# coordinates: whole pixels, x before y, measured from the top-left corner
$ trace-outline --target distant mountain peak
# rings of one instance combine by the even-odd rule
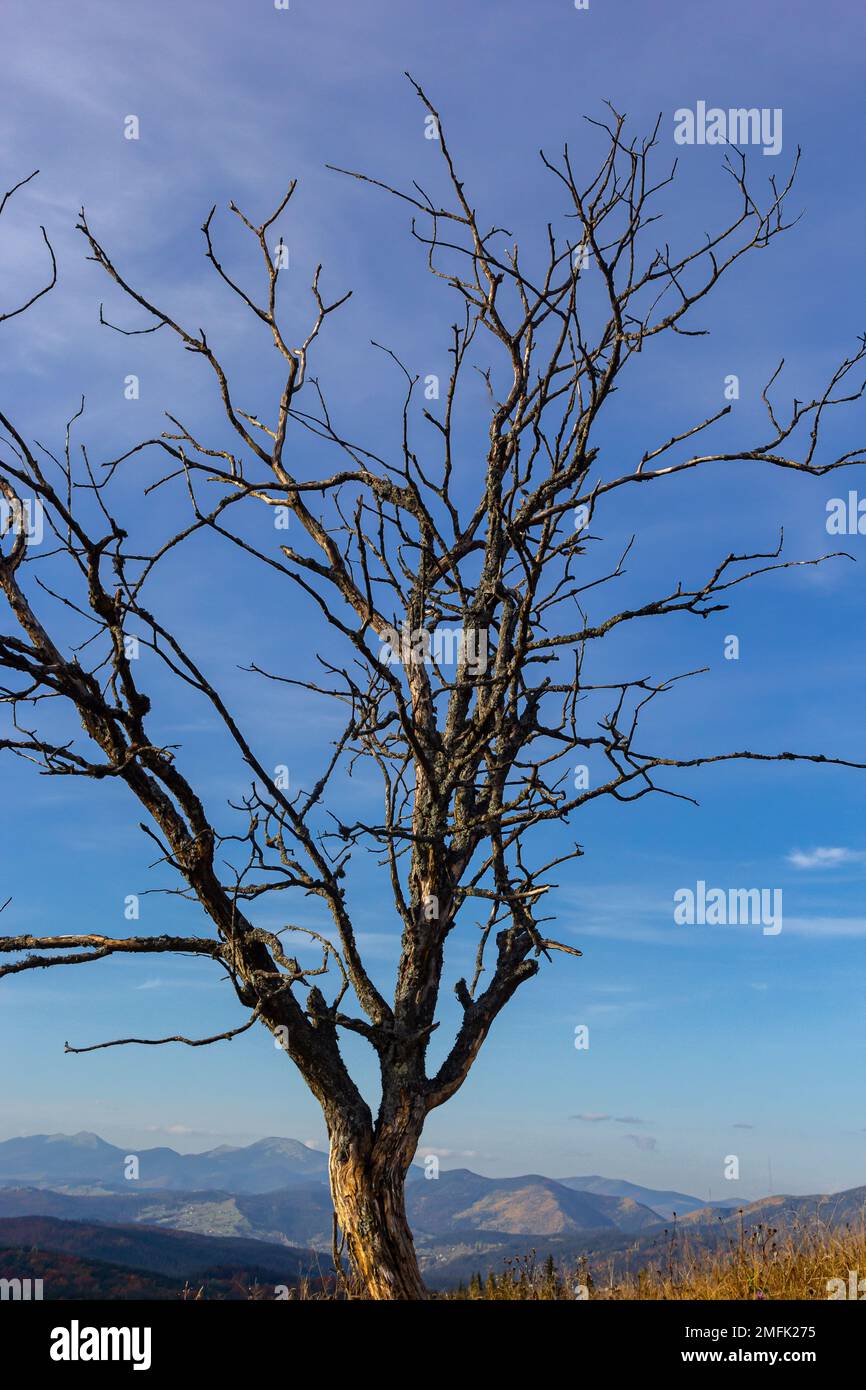
[[[40,1141],[46,1144],[56,1144],[73,1145],[79,1148],[104,1148],[109,1149],[113,1147],[92,1131],[81,1130],[71,1134],[61,1132],[49,1134],[26,1136],[22,1136],[14,1141],[6,1142],[29,1143]]]
[[[272,1136],[243,1147],[225,1145],[205,1152],[182,1154],[167,1146],[119,1148],[84,1130],[72,1135],[33,1135],[0,1142],[0,1187],[35,1186],[64,1191],[91,1189],[129,1193],[158,1190],[177,1191],[225,1190],[241,1194],[276,1191],[300,1182],[326,1182],[327,1156],[294,1139]],[[138,1177],[129,1180],[125,1160],[131,1151],[139,1160]]]

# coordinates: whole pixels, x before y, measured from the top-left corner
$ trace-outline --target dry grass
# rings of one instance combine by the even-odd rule
[[[840,1279],[848,1285],[849,1271],[858,1271],[857,1278],[866,1278],[866,1232],[844,1228],[833,1231],[816,1223],[782,1233],[766,1225],[758,1226],[713,1250],[690,1245],[688,1239],[672,1228],[661,1257],[631,1273],[584,1261],[566,1275],[549,1260],[538,1262],[534,1252],[520,1260],[508,1261],[502,1275],[474,1276],[469,1285],[443,1297],[458,1299],[574,1300],[581,1298],[612,1300],[827,1300],[829,1280]]]
[[[631,1256],[636,1268],[628,1270],[629,1256],[618,1255],[615,1261],[583,1258],[570,1271],[558,1267],[550,1256],[541,1261],[534,1250],[525,1256],[504,1261],[503,1273],[473,1276],[468,1285],[449,1291],[430,1291],[434,1300],[616,1301],[645,1300],[741,1301],[768,1300],[828,1300],[833,1288],[829,1281],[841,1280],[845,1286],[843,1297],[850,1297],[850,1271],[864,1284],[857,1297],[866,1299],[866,1228],[838,1227],[834,1229],[817,1221],[790,1226],[783,1231],[762,1223],[745,1231],[741,1217],[738,1231],[711,1250],[699,1244],[681,1228],[671,1227],[664,1243],[651,1261],[636,1248]],[[345,1276],[339,1283],[323,1271],[319,1277],[307,1278],[285,1289],[281,1296],[292,1301],[328,1301],[364,1298]],[[274,1300],[274,1286],[256,1285],[235,1288],[232,1297],[269,1301]],[[187,1284],[180,1297],[188,1301],[212,1297],[212,1291]]]

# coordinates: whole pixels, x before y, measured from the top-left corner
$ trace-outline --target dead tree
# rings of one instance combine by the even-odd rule
[[[348,295],[328,300],[315,273],[308,326],[286,326],[277,303],[281,258],[275,227],[296,187],[260,225],[230,205],[258,245],[264,277],[260,298],[220,263],[211,211],[203,226],[204,250],[218,277],[260,323],[283,361],[282,388],[269,413],[244,411],[205,332],[186,327],[131,284],[81,213],[79,228],[94,259],[135,312],[99,318],[118,333],[163,331],[213,373],[220,407],[211,438],[201,438],[172,414],[166,432],[96,465],[86,449],[46,451],[4,412],[0,485],[9,522],[0,573],[8,620],[0,641],[6,723],[1,746],[52,777],[114,778],[126,784],[179,887],[202,908],[207,936],[18,935],[0,939],[4,975],[132,953],[174,952],[208,957],[224,971],[249,1017],[224,1038],[260,1022],[274,1033],[322,1107],[330,1139],[330,1176],[336,1219],[359,1291],[376,1299],[425,1297],[404,1206],[403,1183],[428,1115],[460,1089],[499,1012],[554,952],[581,953],[550,935],[542,906],[555,870],[581,853],[579,844],[552,858],[543,831],[608,796],[627,803],[653,793],[675,795],[674,771],[730,760],[790,760],[865,766],[817,752],[655,750],[639,733],[642,713],[684,675],[626,675],[614,682],[591,679],[599,641],[620,626],[680,613],[703,619],[726,608],[728,591],[771,571],[828,557],[784,561],[774,539],[765,554],[726,554],[702,574],[624,608],[604,601],[625,571],[627,552],[609,557],[602,535],[624,489],[673,486],[680,473],[720,466],[744,488],[748,463],[818,475],[862,461],[863,448],[823,458],[820,429],[829,410],[862,397],[863,340],[812,400],[779,407],[777,371],[762,394],[769,422],[763,444],[716,443],[730,406],[681,427],[618,471],[599,453],[597,423],[657,335],[702,332],[692,313],[745,254],[763,249],[790,224],[784,210],[794,177],[758,196],[735,149],[724,160],[736,201],[728,222],[687,252],[654,243],[657,208],[676,171],[655,177],[657,135],[630,140],[617,113],[590,129],[604,156],[589,182],[577,177],[568,147],[548,167],[565,217],[565,234],[543,226],[544,253],[527,267],[506,232],[481,222],[454,162],[437,112],[415,89],[438,130],[446,193],[439,199],[353,175],[398,197],[431,272],[460,308],[449,339],[450,377],[439,401],[419,401],[418,377],[389,353],[402,384],[396,450],[387,457],[359,443],[309,368],[318,336]],[[219,538],[234,566],[252,566],[311,610],[331,637],[317,681],[255,667],[255,678],[298,685],[344,707],[344,727],[315,786],[291,792],[275,784],[250,731],[147,595],[153,573],[200,532]],[[249,776],[235,817],[208,807],[183,771],[183,753],[153,740],[158,715],[125,646],[131,624],[168,673],[217,715]],[[363,847],[380,858],[402,937],[394,990],[383,990],[361,958],[347,892],[353,852]],[[175,485],[185,524],[143,555],[111,501],[120,469],[139,472],[144,495]],[[475,972],[455,986],[463,1018],[439,1067],[427,1066],[449,936],[466,923],[478,932]],[[479,370],[490,402],[474,485],[458,474],[456,419]],[[328,931],[265,930],[254,923],[260,898],[284,904],[291,893],[317,897],[328,914]],[[364,759],[376,767],[384,790],[380,817],[360,821],[334,787],[335,773]],[[343,1030],[364,1038],[378,1057],[382,1091],[375,1116],[340,1055]],[[304,477],[303,447],[311,438],[336,451],[333,472]],[[42,506],[52,544],[28,550],[24,514],[28,498]],[[308,935],[322,952],[314,968],[299,963],[286,937]],[[592,785],[574,787],[574,757],[593,761]],[[79,719],[67,736],[47,734],[63,708]],[[270,523],[276,506],[292,517],[292,545]],[[204,1044],[216,1038],[106,1041]],[[458,633],[452,653],[436,639]]]

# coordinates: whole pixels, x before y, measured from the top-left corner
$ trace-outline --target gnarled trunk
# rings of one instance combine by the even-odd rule
[[[423,1300],[427,1294],[419,1269],[412,1235],[406,1218],[404,1193],[405,1171],[400,1165],[384,1167],[363,1143],[332,1134],[329,1164],[331,1191],[338,1226],[345,1239],[345,1247],[358,1296],[376,1300]]]

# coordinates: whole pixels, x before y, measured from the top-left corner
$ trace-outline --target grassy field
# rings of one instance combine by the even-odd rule
[[[539,1260],[534,1252],[518,1260],[508,1262],[502,1275],[475,1276],[466,1287],[441,1297],[460,1299],[576,1300],[581,1299],[625,1300],[825,1300],[831,1297],[850,1297],[851,1270],[864,1282],[857,1297],[866,1298],[866,1231],[845,1228],[832,1230],[814,1224],[782,1233],[769,1226],[758,1226],[714,1250],[690,1246],[688,1239],[672,1228],[666,1250],[657,1262],[615,1277],[602,1265],[591,1267],[583,1262],[567,1274],[555,1268],[551,1260]]]
[[[501,1274],[477,1275],[454,1291],[430,1291],[434,1300],[524,1300],[528,1301],[733,1300],[823,1300],[852,1297],[852,1284],[859,1299],[866,1299],[866,1230],[839,1228],[832,1230],[813,1223],[781,1232],[769,1226],[757,1226],[713,1250],[690,1244],[689,1237],[672,1228],[662,1258],[631,1273],[613,1273],[609,1267],[582,1261],[568,1272],[556,1267],[551,1257],[540,1258],[535,1250],[518,1259],[505,1261]],[[322,1288],[322,1281],[303,1281],[287,1293],[288,1299],[341,1299],[354,1296],[345,1283],[339,1290]],[[250,1289],[248,1297],[271,1299],[271,1289]],[[184,1297],[203,1296],[189,1286]]]

